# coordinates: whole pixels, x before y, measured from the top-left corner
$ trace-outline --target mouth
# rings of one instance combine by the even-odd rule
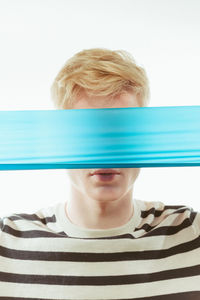
[[[92,173],[91,176],[93,176],[97,181],[101,181],[106,182],[111,181],[117,178],[118,176],[119,178],[120,172],[116,171],[117,170],[105,169],[100,169],[102,170],[98,170]]]
[[[91,173],[91,176],[96,175],[106,175],[104,176],[109,175],[113,175],[120,174],[120,171],[112,169],[101,169],[97,170]]]

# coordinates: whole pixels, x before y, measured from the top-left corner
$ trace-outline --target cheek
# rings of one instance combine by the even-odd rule
[[[77,169],[69,169],[67,172],[69,178],[71,183],[74,186],[79,190],[83,190],[87,187],[89,183],[87,178],[86,177],[86,176],[82,170],[81,168],[81,170]]]
[[[135,177],[134,176],[135,180],[136,180],[139,175],[140,171],[140,168],[135,169],[135,173],[134,171]]]
[[[78,184],[80,175],[79,174],[78,170],[73,169],[69,169],[68,171],[67,169],[67,173],[70,180],[71,181],[76,184]]]
[[[138,168],[133,168],[135,169],[131,169],[130,172],[129,176],[130,178],[130,183],[134,183],[134,182],[137,178],[140,172],[140,169]]]

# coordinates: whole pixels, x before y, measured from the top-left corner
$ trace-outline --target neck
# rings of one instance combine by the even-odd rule
[[[128,222],[132,216],[134,208],[132,198],[133,187],[129,190],[127,194],[118,199],[110,201],[110,200],[101,201],[87,197],[79,191],[72,187],[71,192],[70,200],[66,204],[65,211],[68,218],[72,223],[80,227],[88,228],[93,229],[106,229],[118,227],[122,226]]]

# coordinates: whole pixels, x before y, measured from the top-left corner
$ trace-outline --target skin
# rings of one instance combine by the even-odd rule
[[[113,181],[105,182],[100,181],[95,177],[98,177],[89,175],[96,169],[68,169],[66,170],[71,183],[70,193],[70,197],[66,203],[65,210],[66,215],[71,222],[79,227],[93,229],[108,229],[122,226],[128,222],[132,216],[134,211],[133,203],[132,201],[134,184],[139,174],[141,168],[117,168],[120,172]],[[140,107],[137,96],[134,93],[126,92],[113,98],[96,96],[90,97],[83,93],[81,95],[71,109],[106,108],[135,107]]]

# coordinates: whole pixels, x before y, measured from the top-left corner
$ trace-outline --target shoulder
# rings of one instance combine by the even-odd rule
[[[56,223],[55,210],[55,206],[49,206],[51,207],[46,207],[39,209],[34,212],[30,213],[25,212],[17,213],[13,213],[5,215],[0,218],[0,231],[6,233],[11,233],[14,235],[16,235],[20,233],[20,231],[31,230],[44,229],[50,226],[48,225],[50,224],[54,224]]]
[[[200,232],[200,212],[196,211],[191,207],[187,205],[183,204],[177,204],[171,205],[158,201],[151,201],[151,202],[140,200],[136,200],[137,204],[140,208],[140,215],[143,223],[147,223],[156,226],[178,226],[188,227],[192,226],[194,231]]]
[[[173,205],[164,203],[160,201],[149,201],[139,200],[137,199],[136,201],[139,206],[141,210],[141,213],[148,215],[149,214],[153,214],[158,217],[159,216],[163,215],[180,214],[184,212],[190,213],[194,212],[193,208],[187,205],[181,204],[175,204]]]

